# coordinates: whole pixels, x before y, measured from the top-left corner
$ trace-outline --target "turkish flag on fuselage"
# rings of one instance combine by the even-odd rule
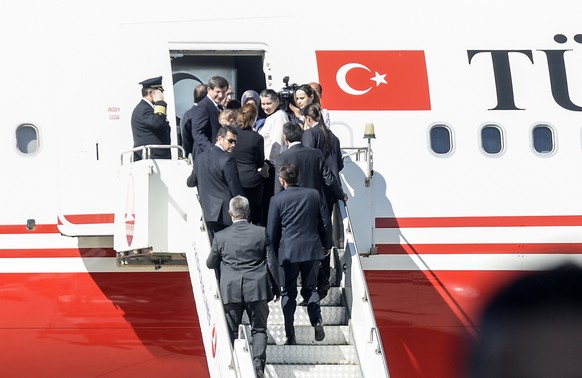
[[[431,110],[428,80],[424,51],[316,51],[319,81],[323,88],[322,107],[332,110]]]

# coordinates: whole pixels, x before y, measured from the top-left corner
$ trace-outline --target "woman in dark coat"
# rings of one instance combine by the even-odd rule
[[[303,145],[321,150],[323,154],[326,163],[338,181],[340,182],[339,172],[343,169],[343,161],[339,139],[333,133],[325,124],[323,120],[321,109],[318,105],[314,103],[306,106],[304,110],[305,124],[305,130],[302,137],[302,141]]]
[[[258,113],[257,107],[251,103],[247,103],[239,110],[237,131],[238,135],[237,142],[232,154],[236,161],[240,180],[245,196],[249,201],[251,214],[249,221],[254,224],[260,225],[264,225],[262,207],[263,185],[263,179],[261,175],[264,164],[264,141],[263,137],[253,129]]]
[[[306,147],[310,147],[318,149],[322,152],[326,163],[340,185],[341,183],[339,173],[343,168],[343,161],[339,139],[331,132],[326,125],[319,105],[312,103],[304,108],[303,113],[305,122],[304,124],[305,130],[302,137],[302,142]],[[334,210],[334,206],[341,199],[331,192],[325,191],[325,200],[331,220],[337,218],[332,223],[334,228],[333,232],[333,236],[334,241],[340,237],[341,233],[337,226],[342,223],[337,219],[338,212]],[[328,255],[322,262],[318,278],[319,293],[321,298],[325,297],[330,284],[329,280],[330,276],[330,256]]]

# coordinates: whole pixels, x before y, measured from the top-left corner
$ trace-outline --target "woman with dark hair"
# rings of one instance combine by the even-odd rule
[[[243,188],[244,196],[248,199],[250,206],[250,222],[259,225],[264,225],[262,208],[263,180],[260,173],[264,165],[264,140],[262,136],[253,130],[257,117],[258,111],[257,107],[251,103],[247,103],[239,109],[237,122],[239,126],[237,129],[238,134],[237,143],[231,155],[236,159],[240,181]]]
[[[259,133],[263,136],[265,143],[265,158],[269,161],[274,161],[274,158],[281,153],[281,149],[284,144],[283,127],[284,124],[289,121],[287,115],[281,106],[277,93],[271,89],[267,89],[262,91],[260,95],[261,103],[261,107],[267,116],[264,124]]]
[[[302,142],[305,146],[319,149],[323,153],[326,163],[338,181],[339,183],[339,173],[343,168],[343,161],[339,139],[335,136],[331,130],[326,127],[323,118],[321,108],[316,104],[312,103],[304,108],[305,130],[302,138]]]
[[[294,97],[295,105],[289,103],[289,107],[293,114],[289,121],[300,124],[305,130],[305,109],[308,105],[313,104],[317,104],[321,110],[320,96],[318,92],[313,89],[310,85],[304,84],[297,88],[294,93]]]
[[[322,119],[324,120],[325,125],[329,128],[331,127],[331,123],[329,113],[327,109],[323,108],[323,105],[321,104],[322,98],[322,92],[323,90],[322,85],[316,82],[310,82],[309,85],[310,86],[318,93],[320,101]]]
[[[343,168],[343,161],[339,139],[333,133],[325,124],[322,114],[321,108],[315,103],[311,103],[303,109],[303,114],[305,122],[305,130],[302,137],[302,142],[306,147],[310,147],[318,149],[322,152],[326,163],[337,181],[341,185],[339,173]],[[329,289],[330,265],[330,256],[328,255],[322,262],[318,280],[320,296],[324,297]],[[341,198],[329,191],[325,191],[325,200],[331,220],[338,214],[334,208],[336,204]],[[334,225],[334,242],[339,236],[339,231],[335,226],[339,223],[337,220],[330,223]]]

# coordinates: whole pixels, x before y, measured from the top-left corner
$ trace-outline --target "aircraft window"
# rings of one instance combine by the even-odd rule
[[[440,155],[449,154],[452,150],[452,135],[450,130],[447,126],[441,125],[434,125],[430,130],[429,134],[430,142],[430,146],[433,152]]]
[[[488,154],[498,154],[502,151],[503,147],[502,131],[498,126],[494,125],[485,125],[481,130],[481,142],[483,150]]]
[[[35,154],[39,149],[40,144],[39,141],[39,135],[37,127],[31,124],[20,124],[16,129],[16,146],[19,152],[26,154]]]
[[[554,139],[553,130],[547,125],[542,124],[534,126],[532,131],[533,145],[536,152],[540,154],[551,154],[554,150]]]

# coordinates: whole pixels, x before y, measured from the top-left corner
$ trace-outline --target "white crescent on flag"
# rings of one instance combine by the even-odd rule
[[[368,72],[372,72],[369,68],[362,64],[358,63],[347,63],[338,69],[336,76],[337,83],[341,90],[351,95],[360,96],[366,94],[373,87],[371,86],[365,90],[358,90],[353,88],[347,83],[346,78],[347,73],[351,70],[355,68],[359,68],[367,70]]]

